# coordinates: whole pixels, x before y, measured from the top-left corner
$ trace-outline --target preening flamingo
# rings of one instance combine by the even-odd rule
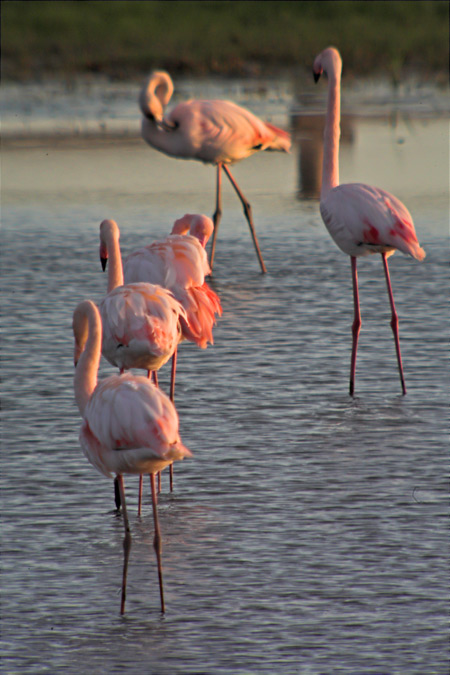
[[[119,242],[120,232],[116,222],[112,220],[103,220],[100,226],[100,256],[104,270],[108,259],[108,293],[99,306],[103,324],[103,336],[102,353],[112,365],[117,366],[121,371],[132,368],[143,368],[155,372],[172,357],[181,336],[180,318],[186,320],[187,316],[184,309],[169,290],[158,285],[141,282],[124,285],[122,261]]]
[[[82,449],[89,462],[101,473],[110,479],[114,473],[118,481],[121,497],[125,535],[124,542],[124,560],[122,580],[121,615],[125,610],[126,588],[128,564],[131,545],[131,536],[124,491],[123,474],[140,474],[147,473],[151,474],[152,500],[155,530],[154,545],[157,560],[161,606],[161,611],[165,612],[161,555],[162,548],[158,514],[154,474],[173,462],[193,455],[181,442],[178,431],[178,417],[174,406],[168,397],[152,384],[148,378],[129,374],[113,375],[97,382],[102,340],[102,324],[99,311],[92,301],[88,300],[78,304],[73,316],[73,329],[75,341],[74,359],[76,367],[74,381],[75,398],[83,421],[79,438]]]
[[[357,347],[361,324],[356,257],[380,252],[382,257],[391,309],[391,325],[395,342],[402,392],[406,394],[398,331],[398,317],[395,307],[388,266],[387,258],[398,250],[419,260],[425,257],[425,251],[420,247],[410,213],[396,197],[383,190],[360,183],[339,184],[340,92],[342,62],[339,52],[331,46],[320,53],[314,61],[313,70],[315,82],[324,71],[328,77],[328,94],[324,141],[323,168],[320,207],[322,218],[331,236],[342,251],[351,257],[354,304],[354,320],[352,328],[353,339],[350,378],[350,396],[354,394]]]
[[[251,206],[241,191],[228,166],[261,150],[268,150],[288,152],[291,145],[290,136],[287,132],[261,120],[250,112],[232,102],[223,100],[190,100],[180,103],[168,114],[164,117],[164,110],[171,98],[173,91],[173,83],[167,72],[155,71],[150,76],[139,96],[139,104],[143,115],[142,126],[142,137],[151,146],[169,156],[184,159],[192,159],[215,165],[217,169],[216,206],[213,218],[214,222],[214,232],[210,256],[210,266],[213,266],[217,233],[222,213],[221,180],[221,173],[223,169],[242,203],[245,216],[248,222],[262,272],[266,272],[253,221]]]
[[[171,234],[163,240],[155,242],[132,253],[124,260],[124,283],[143,281],[160,284],[170,290],[186,311],[187,319],[181,318],[182,338],[194,342],[201,348],[206,348],[208,343],[213,344],[212,329],[216,322],[216,315],[220,316],[222,312],[219,296],[205,283],[205,276],[211,273],[204,247],[213,228],[211,218],[198,214],[187,214],[175,222],[174,229],[181,234]],[[188,230],[194,234],[185,235]]]

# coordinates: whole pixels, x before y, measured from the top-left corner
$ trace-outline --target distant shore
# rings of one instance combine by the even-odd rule
[[[315,54],[331,43],[342,52],[346,77],[381,74],[395,82],[413,72],[419,72],[438,83],[448,80],[449,18],[449,3],[444,0],[339,1],[325,2],[222,1],[210,2],[164,0],[160,2],[147,0],[105,2],[96,0],[72,1],[33,1],[6,0],[2,5],[2,81],[25,81],[90,74],[99,74],[115,80],[127,80],[138,77],[154,68],[165,68],[175,75],[187,74],[200,75],[216,74],[244,77],[253,77],[276,72],[280,68],[309,69]]]

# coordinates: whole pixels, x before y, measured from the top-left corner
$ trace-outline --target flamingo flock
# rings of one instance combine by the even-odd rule
[[[170,489],[173,490],[172,463],[193,456],[180,440],[178,416],[175,405],[175,378],[178,346],[183,341],[193,342],[202,349],[213,343],[213,329],[222,312],[221,301],[205,280],[212,272],[218,228],[222,213],[221,178],[223,169],[239,197],[250,229],[262,273],[266,272],[254,225],[251,207],[231,173],[228,166],[261,150],[290,151],[290,135],[229,101],[213,100],[192,100],[179,103],[167,114],[165,110],[173,94],[173,83],[167,72],[155,71],[149,78],[138,97],[142,116],[142,137],[153,148],[174,158],[191,159],[214,165],[217,171],[215,212],[212,219],[202,214],[185,214],[173,223],[170,234],[131,253],[122,261],[119,227],[114,220],[103,220],[100,226],[100,254],[103,270],[108,269],[107,293],[97,306],[91,299],[80,302],[73,314],[75,378],[74,382],[75,399],[81,416],[80,445],[87,459],[102,475],[114,479],[116,506],[122,510],[124,529],[124,552],[120,612],[124,614],[131,535],[123,477],[131,473],[140,477],[138,515],[141,511],[142,476],[149,474],[154,522],[154,547],[157,563],[161,612],[165,612],[162,564],[162,540],[157,510],[158,492],[155,476],[169,466],[171,474]],[[400,347],[398,324],[387,259],[396,249],[421,261],[426,256],[418,241],[410,213],[398,199],[384,190],[360,183],[339,184],[340,88],[342,61],[337,49],[329,46],[316,57],[312,68],[315,81],[324,73],[328,80],[320,211],[324,224],[338,247],[351,258],[354,312],[349,394],[354,397],[357,349],[361,325],[357,271],[357,257],[378,253],[382,258],[391,311],[391,320],[402,392],[406,390]],[[172,368],[169,396],[159,388],[157,371],[172,358]],[[120,371],[98,382],[99,364],[102,355]],[[204,247],[213,236],[209,260]],[[132,369],[143,369],[146,375],[134,375]]]

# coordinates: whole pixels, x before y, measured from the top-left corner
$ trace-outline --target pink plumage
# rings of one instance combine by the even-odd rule
[[[205,276],[211,272],[204,248],[196,236],[171,234],[162,241],[155,242],[132,253],[124,260],[124,278],[126,283],[145,281],[158,284],[170,290],[186,311],[186,318],[181,317],[182,334],[185,339],[195,342],[199,347],[206,348],[208,342],[213,343],[212,330],[218,316],[222,314],[220,299],[205,282]],[[190,218],[196,218],[195,214]]]
[[[386,191],[361,183],[351,183],[337,186],[329,191],[320,204],[321,215],[331,236],[344,253],[351,256],[359,256],[384,252],[391,255],[396,249],[421,261],[425,256],[425,252],[420,246],[415,231],[411,215],[402,202]]]
[[[111,364],[117,366],[121,371],[132,368],[143,368],[149,371],[156,371],[170,359],[176,349],[181,336],[179,320],[186,320],[186,312],[169,290],[158,285],[147,283],[134,283],[124,285],[122,261],[119,242],[120,231],[114,220],[103,220],[100,226],[100,255],[104,265],[109,259],[108,274],[108,293],[99,305],[103,326],[103,339],[102,350],[103,354]]]
[[[170,156],[183,159],[192,159],[212,164],[217,166],[217,180],[216,209],[213,217],[214,223],[214,233],[210,258],[211,269],[213,264],[217,231],[222,212],[221,201],[221,170],[224,170],[240,199],[249,225],[262,272],[266,271],[257,239],[250,206],[233,177],[228,165],[246,158],[259,151],[267,150],[289,152],[291,145],[290,135],[285,131],[261,120],[249,111],[230,101],[220,100],[189,100],[178,104],[164,117],[164,111],[171,98],[173,91],[173,84],[169,75],[162,71],[154,71],[140,92],[139,103],[143,116],[141,130],[143,139],[154,148]]]
[[[398,331],[398,318],[395,307],[388,266],[387,258],[397,250],[423,261],[426,252],[419,245],[411,215],[405,205],[397,198],[384,190],[361,183],[339,184],[340,92],[340,84],[342,65],[340,54],[335,48],[329,47],[319,54],[314,61],[313,72],[316,82],[324,71],[328,77],[328,96],[324,138],[323,166],[320,211],[324,222],[332,238],[342,251],[351,257],[354,304],[353,340],[350,376],[350,395],[354,394],[357,348],[361,324],[357,272],[357,257],[380,252],[382,257],[391,309],[391,326],[393,331],[402,390],[406,394]]]
[[[88,300],[78,304],[73,316],[73,328],[75,343],[75,363],[74,392],[79,411],[83,420],[80,433],[80,444],[87,459],[99,472],[108,477],[115,474],[120,490],[125,534],[124,543],[124,560],[122,580],[121,614],[125,611],[126,582],[131,539],[122,474],[135,474],[150,473],[155,527],[154,547],[157,559],[161,605],[161,612],[165,611],[162,575],[161,552],[161,538],[157,510],[154,474],[175,461],[191,456],[191,452],[181,443],[178,430],[178,415],[171,400],[145,377],[137,377],[130,374],[113,375],[99,382],[97,378],[101,353],[102,333],[102,323],[99,311],[93,302]]]

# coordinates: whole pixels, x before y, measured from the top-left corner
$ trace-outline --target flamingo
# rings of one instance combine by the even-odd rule
[[[159,284],[169,289],[185,309],[187,316],[180,319],[182,338],[194,342],[201,348],[206,348],[208,343],[213,344],[212,330],[216,320],[216,315],[221,316],[222,310],[219,296],[205,283],[205,278],[211,271],[204,248],[213,229],[212,219],[200,214],[187,214],[176,221],[171,234],[163,240],[155,242],[132,253],[125,259],[123,268],[125,283],[144,281]],[[189,230],[194,234],[184,234]]]
[[[102,325],[99,311],[93,301],[85,300],[77,306],[73,315],[73,330],[75,342],[74,359],[76,367],[74,381],[75,400],[83,420],[79,438],[82,450],[89,461],[100,473],[111,479],[113,474],[117,477],[123,508],[124,536],[124,558],[120,612],[124,615],[125,607],[128,563],[131,546],[131,535],[126,505],[123,474],[138,474],[147,473],[151,474],[152,500],[155,532],[153,541],[157,561],[161,608],[161,612],[165,613],[161,555],[162,549],[154,475],[174,461],[193,455],[181,442],[178,431],[178,417],[173,402],[147,378],[128,373],[110,376],[97,383],[99,363],[101,355]]]
[[[266,272],[253,221],[251,206],[240,189],[228,166],[261,150],[289,152],[291,144],[290,136],[287,132],[261,120],[250,112],[232,102],[223,100],[191,100],[179,103],[168,115],[164,116],[164,110],[171,98],[174,89],[172,80],[167,72],[155,71],[150,75],[139,96],[139,105],[143,115],[141,131],[143,139],[151,146],[169,156],[184,159],[192,159],[215,165],[217,169],[216,198],[216,208],[213,216],[214,224],[214,232],[210,256],[210,266],[212,270],[214,259],[217,233],[222,213],[221,178],[222,169],[228,177],[242,204],[252,237],[262,272]]]
[[[354,305],[354,321],[352,327],[352,349],[349,393],[354,396],[357,346],[361,323],[357,271],[357,257],[377,253],[381,253],[391,309],[391,322],[403,395],[406,391],[400,348],[397,313],[395,307],[388,266],[387,258],[397,250],[422,261],[426,254],[419,244],[411,215],[403,203],[387,191],[361,183],[339,184],[340,91],[342,60],[337,49],[329,47],[317,56],[312,67],[316,83],[324,71],[328,77],[328,96],[324,140],[323,169],[320,202],[321,216],[331,236],[339,248],[351,258]]]
[[[102,353],[112,365],[119,367],[121,372],[130,368],[143,368],[155,372],[170,359],[176,349],[181,336],[180,319],[187,319],[186,312],[170,291],[158,285],[142,282],[123,285],[123,268],[119,242],[120,232],[116,222],[112,220],[103,220],[100,226],[100,256],[104,270],[109,258],[108,275],[108,293],[99,305],[103,324],[103,336]]]
[[[170,291],[158,285],[142,282],[123,285],[123,268],[119,242],[120,232],[117,223],[112,220],[103,220],[100,226],[100,257],[104,271],[108,260],[108,293],[99,306],[102,319],[103,331],[102,353],[112,365],[119,367],[120,372],[132,368],[147,368],[148,376],[152,372],[157,385],[157,370],[173,356],[181,336],[180,320],[187,318],[186,312]],[[138,515],[141,515],[142,495],[142,475],[139,484]],[[117,481],[115,481],[115,497],[116,507],[120,509],[120,494]]]

